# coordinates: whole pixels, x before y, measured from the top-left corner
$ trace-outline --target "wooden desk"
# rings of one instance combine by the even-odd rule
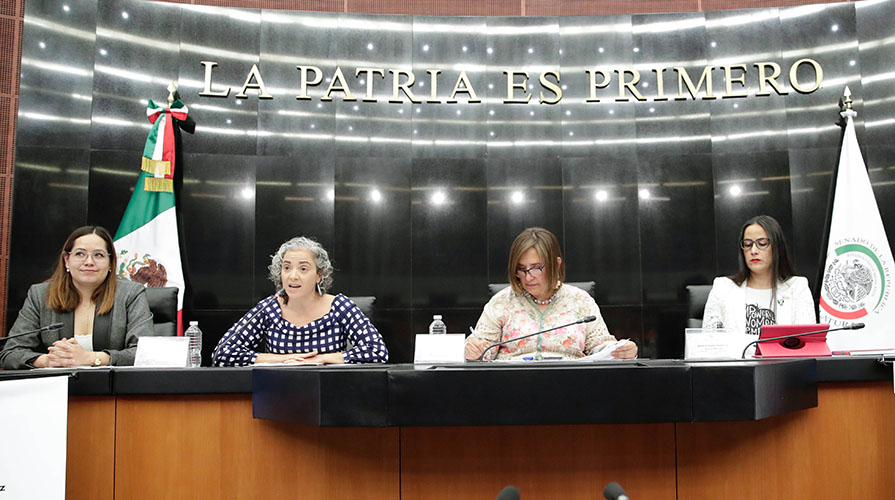
[[[619,481],[633,499],[887,498],[895,488],[895,426],[890,424],[895,412],[892,382],[822,383],[818,407],[757,421],[730,422],[537,426],[324,428],[252,419],[250,395],[72,397],[68,419],[92,422],[90,434],[69,432],[68,499],[161,499],[402,499],[493,499],[504,485],[517,484],[524,498],[594,500],[608,481]]]
[[[392,499],[396,500],[493,499],[506,484],[517,484],[525,499],[598,499],[605,483],[618,480],[633,499],[887,498],[895,488],[895,428],[895,397],[890,379],[883,381],[824,382],[818,385],[817,407],[754,421],[544,425],[371,427],[322,427],[253,419],[251,394],[160,394],[139,386],[110,385],[106,396],[70,396],[67,499],[308,499]],[[220,389],[250,386],[234,372],[233,385],[221,384]],[[875,379],[891,377],[891,367],[878,367]],[[850,377],[849,373],[836,366],[830,378]],[[206,379],[209,373],[191,372],[189,376]],[[188,391],[189,385],[178,381],[177,391]],[[851,372],[863,376],[872,366]]]

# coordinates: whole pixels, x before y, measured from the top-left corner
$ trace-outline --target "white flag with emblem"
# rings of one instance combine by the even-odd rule
[[[864,322],[864,329],[828,333],[828,344],[832,350],[871,350],[895,348],[895,306],[890,298],[893,260],[891,250],[856,136],[853,120],[857,113],[850,109],[841,113],[846,122],[836,182],[828,246],[819,305],[819,321],[837,327]]]

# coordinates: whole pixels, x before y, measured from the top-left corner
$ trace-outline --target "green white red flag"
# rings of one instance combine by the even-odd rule
[[[869,176],[859,148],[853,121],[856,113],[850,109],[841,113],[846,122],[836,183],[827,254],[819,306],[819,321],[837,327],[864,322],[865,329],[830,332],[826,338],[831,350],[881,350],[895,347],[895,306],[890,299],[893,259],[889,243],[875,198]]]
[[[149,100],[146,116],[153,125],[148,136],[143,154],[140,176],[115,236],[115,246],[118,253],[118,268],[116,272],[120,278],[142,283],[148,287],[178,287],[178,331],[182,333],[182,309],[185,283],[182,267],[173,188],[173,179],[175,164],[174,120],[185,120],[189,110],[180,100],[174,101],[168,108],[159,106]]]

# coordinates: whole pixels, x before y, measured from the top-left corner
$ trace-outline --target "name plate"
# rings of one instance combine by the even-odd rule
[[[465,362],[465,334],[416,334],[414,364],[461,363]]]
[[[685,360],[704,359],[741,359],[743,349],[752,341],[757,340],[756,336],[736,333],[733,329],[718,329],[686,328],[685,333]]]
[[[135,359],[134,367],[189,367],[189,338],[185,336],[181,337],[169,337],[147,336],[139,338]]]

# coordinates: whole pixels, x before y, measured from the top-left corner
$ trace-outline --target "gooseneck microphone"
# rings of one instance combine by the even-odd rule
[[[605,487],[603,491],[604,498],[607,500],[629,500],[629,498],[626,494],[622,487],[616,482],[609,482]]]
[[[595,321],[597,316],[591,315],[567,324],[543,330],[529,334],[492,344],[487,347],[478,358],[478,361],[482,361],[486,353],[492,348],[512,342],[515,342],[527,338],[535,336],[555,330],[575,325]]]
[[[509,485],[502,489],[496,498],[496,500],[520,500],[521,498],[519,490],[515,486]]]
[[[831,332],[845,330],[855,330],[865,328],[865,323],[855,323],[844,327],[834,328],[829,328],[816,331],[795,334],[777,337],[755,340],[746,345],[740,358],[745,359],[745,355],[750,346],[772,341],[791,339],[809,335]],[[795,346],[786,346],[790,348]]]
[[[0,343],[1,343],[12,338],[16,338],[43,332],[46,331],[55,330],[63,327],[65,323],[59,322],[40,327],[40,328],[0,338]]]

